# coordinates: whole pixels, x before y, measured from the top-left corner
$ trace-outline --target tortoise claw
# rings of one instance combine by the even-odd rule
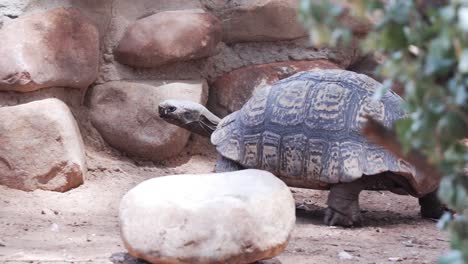
[[[326,225],[333,226],[341,226],[345,227],[360,226],[362,225],[362,218],[360,212],[353,212],[349,215],[344,214],[330,207],[328,207],[325,212],[324,222]]]

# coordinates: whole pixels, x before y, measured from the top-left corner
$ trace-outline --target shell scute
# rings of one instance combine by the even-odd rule
[[[289,135],[282,138],[281,147],[281,155],[280,174],[284,175],[295,176],[301,176],[303,171],[303,163],[305,146],[306,140],[306,136],[302,134],[297,134],[295,135]]]
[[[268,95],[270,91],[270,87],[265,87],[256,93],[244,106],[240,112],[240,117],[243,124],[247,127],[254,127],[264,122],[265,118],[265,112],[267,107],[267,103]]]
[[[261,141],[261,134],[255,134],[253,135],[245,135],[243,139],[243,146],[244,150],[243,153],[242,162],[241,163],[248,168],[253,168],[257,166],[260,156],[259,148]]]
[[[309,89],[305,88],[314,84],[311,82],[292,82],[284,85],[288,86],[283,89],[277,89],[273,91],[271,96],[275,102],[272,106],[271,122],[277,124],[284,126],[293,125],[297,125],[303,122],[305,115],[305,106],[307,102],[307,96]]]
[[[342,167],[343,165],[343,173],[341,181],[346,182],[350,182],[357,179],[361,177],[363,173],[362,151],[362,144],[356,142],[348,141],[340,144],[341,155],[343,162]]]
[[[305,123],[311,129],[318,129],[334,131],[337,130],[343,130],[346,125],[346,111],[351,98],[350,96],[351,92],[350,90],[336,83],[330,83],[324,82],[317,85],[311,100],[311,105]]]
[[[322,139],[317,139],[309,139],[307,143],[307,150],[305,162],[305,175],[306,180],[317,181],[319,180],[322,173],[322,169],[324,164],[324,159],[326,156],[328,144],[329,143]]]
[[[266,130],[263,134],[262,154],[262,158],[261,162],[262,166],[261,168],[268,171],[275,173],[279,170],[279,162],[280,152],[279,148],[280,146],[281,136],[277,134],[267,131]]]

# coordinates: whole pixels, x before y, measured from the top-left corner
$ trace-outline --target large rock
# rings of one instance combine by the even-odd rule
[[[122,239],[130,254],[154,263],[168,264],[227,263],[251,263],[257,260],[274,257],[284,250],[295,223],[295,204],[291,192],[283,182],[268,172],[257,170],[243,170],[235,172],[199,175],[178,175],[155,178],[141,183],[129,191],[121,201],[119,215]]]
[[[135,82],[115,81],[94,87],[91,96],[91,119],[92,123],[102,136],[106,142],[115,148],[134,156],[153,161],[162,160],[177,154],[183,149],[187,142],[190,133],[184,129],[170,124],[159,118],[158,109],[159,103],[167,99],[183,99],[205,104],[207,99],[207,86],[205,81],[171,81]]]
[[[225,8],[219,15],[222,19],[223,37],[223,41],[229,43],[240,42],[263,41],[272,41],[293,39],[307,36],[307,32],[301,23],[298,21],[297,14],[298,0],[265,0],[239,1],[239,0],[229,4],[233,8]]]
[[[25,92],[47,87],[56,86],[78,88],[86,88],[98,77],[99,41],[97,28],[84,16],[76,9],[57,8],[53,10],[21,17],[5,25],[0,32],[2,43],[0,47],[0,90]]]
[[[153,67],[177,61],[183,61],[202,58],[213,54],[217,45],[221,39],[221,27],[217,18],[200,10],[185,10],[183,11],[171,11],[161,12],[156,14],[139,20],[130,26],[115,51],[115,57],[120,62],[131,66],[142,67]]]
[[[37,189],[49,190],[62,192],[78,186],[83,183],[86,169],[83,144],[78,127],[68,107],[61,101],[57,99],[47,99],[20,105],[0,108],[0,184],[13,188],[29,191]]]
[[[204,9],[199,0],[172,0],[166,1],[144,0],[139,0],[136,2],[125,0],[111,0],[113,3],[114,10],[118,17],[115,17],[116,19],[123,18],[129,21],[134,21],[138,19],[164,11],[183,10]],[[80,0],[83,1],[90,1],[88,0]],[[79,0],[73,0],[74,2]]]
[[[0,17],[5,16],[11,18],[15,18],[22,14],[22,13],[27,6],[31,0],[13,0],[15,1],[9,0],[0,0]]]
[[[240,68],[233,71],[219,78],[215,81],[211,90],[210,99],[210,105],[216,113],[222,116],[240,109],[244,104],[256,91],[277,81],[288,77],[298,72],[319,69],[339,69],[338,65],[326,60],[314,60],[310,61],[293,61],[256,65]]]

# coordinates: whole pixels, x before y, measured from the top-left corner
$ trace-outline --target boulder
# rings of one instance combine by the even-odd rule
[[[207,57],[213,54],[217,45],[221,39],[221,27],[217,18],[208,13],[205,13],[201,10],[184,10],[182,11],[167,11],[158,13],[144,18],[137,21],[129,27],[115,51],[115,58],[121,63],[137,67],[154,67],[173,62],[180,61],[185,61]]]
[[[261,41],[269,41],[288,40],[308,36],[307,31],[298,20],[297,15],[298,0],[253,0],[251,1],[233,1],[237,4],[231,4],[232,8],[225,8],[219,15],[222,19],[223,37],[223,41],[227,43]]]
[[[204,9],[200,2],[200,0],[174,0],[166,1],[144,0],[138,0],[137,5],[136,2],[125,0],[111,0],[113,5],[114,11],[117,16],[113,19],[118,19],[123,18],[128,21],[133,21],[161,12],[166,11],[183,10]],[[89,0],[80,0],[83,1],[89,2]],[[79,0],[73,0],[74,2]]]
[[[365,18],[363,18],[357,17],[352,15],[349,9],[345,7],[343,13],[338,18],[341,24],[352,32],[354,37],[361,38],[363,37],[371,31],[374,26],[374,24],[369,20]]]
[[[205,104],[207,99],[207,88],[206,81],[163,81],[135,82],[115,81],[96,86],[92,89],[90,100],[92,124],[99,132],[107,143],[119,150],[142,159],[155,161],[162,160],[177,154],[183,149],[187,142],[190,133],[184,129],[168,123],[159,117],[158,108],[159,103],[167,99],[183,99]]]
[[[16,18],[22,14],[24,10],[31,1],[32,0],[13,0],[15,1],[7,0],[0,0],[0,17],[4,16],[7,17],[12,18]]]
[[[98,72],[99,48],[99,41],[97,28],[84,16],[77,9],[69,8],[58,8],[50,11],[23,16],[5,25],[0,31],[0,38],[2,42],[0,50],[0,91],[11,91],[26,92],[36,90],[41,88],[58,86],[85,89],[97,78]]]
[[[57,99],[46,99],[24,104],[0,108],[0,184],[13,188],[29,191],[39,189],[64,192],[83,183],[86,171],[84,149],[80,133],[74,118],[68,107],[61,101]]]
[[[210,96],[210,105],[216,113],[222,116],[240,109],[248,99],[250,99],[254,92],[277,81],[288,77],[298,72],[319,69],[339,69],[338,65],[326,60],[313,60],[311,61],[291,61],[267,64],[255,65],[240,68],[226,74],[216,80],[213,85]]]
[[[196,175],[177,175],[155,178],[142,182],[127,193],[121,201],[119,215],[121,234],[125,246],[131,255],[155,263],[202,264],[219,263],[251,263],[261,259],[271,258],[281,253],[285,248],[295,223],[295,203],[289,188],[280,180],[269,172],[251,169],[233,172]]]

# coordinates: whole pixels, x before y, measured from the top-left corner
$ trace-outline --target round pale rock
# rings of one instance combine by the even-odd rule
[[[38,189],[64,192],[83,183],[86,169],[83,142],[76,122],[68,107],[61,101],[57,99],[46,99],[24,104],[0,108],[0,184],[13,188],[29,191]]]
[[[295,203],[289,188],[280,180],[269,172],[258,170],[244,170],[234,172],[197,175],[175,175],[151,179],[141,183],[129,191],[121,200],[119,216],[122,238],[127,249],[131,255],[157,264],[188,263],[192,264],[203,263],[251,263],[261,259],[271,258],[281,253],[285,248],[295,223]]]
[[[30,4],[31,0],[0,0],[0,17],[4,16],[7,17],[12,18],[16,18],[21,15],[24,11],[28,4]]]
[[[46,87],[59,87],[86,88],[97,78],[98,72],[99,46],[98,30],[90,21],[77,10],[72,8],[58,8],[46,12],[23,16],[5,25],[0,31],[0,38],[2,42],[0,48],[0,91],[10,91],[27,92]]]
[[[275,63],[254,65],[240,68],[226,74],[216,80],[213,85],[210,95],[210,105],[217,114],[224,116],[240,109],[253,94],[260,89],[271,84],[301,71],[307,71],[321,69],[340,69],[337,65],[327,60],[313,60],[309,61],[291,61]]]
[[[223,37],[223,41],[229,43],[240,42],[263,41],[273,41],[294,39],[307,36],[307,32],[302,24],[298,20],[297,14],[298,0],[252,0],[250,1],[235,1],[233,8],[227,8],[219,14],[222,19]]]
[[[93,125],[99,132],[105,141],[118,150],[143,159],[156,161],[165,159],[175,155],[182,151],[188,140],[190,133],[184,129],[166,122],[159,117],[158,108],[159,103],[168,99],[176,99],[189,100],[202,104],[206,103],[208,90],[206,81],[202,80],[195,81],[159,81],[137,82],[114,81],[93,87],[91,94],[91,120]]]
[[[205,13],[201,10],[186,10],[182,11],[165,11],[139,20],[130,26],[115,51],[115,56],[118,61],[124,64],[137,67],[153,67],[177,61],[184,61],[202,58],[209,56],[213,54],[216,46],[221,39],[221,27],[217,18],[208,13]]]

